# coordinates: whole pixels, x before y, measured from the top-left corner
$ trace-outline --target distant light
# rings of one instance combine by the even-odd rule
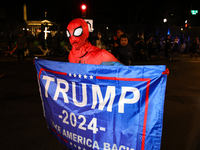
[[[105,28],[108,29],[108,27]]]
[[[185,20],[185,23],[187,23],[187,20]]]
[[[81,4],[81,9],[84,10],[86,10],[86,5],[84,3],[82,6]]]
[[[167,21],[166,17],[165,19],[164,17],[163,22],[166,23]]]
[[[181,28],[181,31],[183,31],[183,28]]]
[[[168,35],[170,35],[170,28],[168,28],[167,36]]]
[[[170,15],[173,16],[173,14]]]
[[[50,31],[48,31],[48,26],[47,28],[46,26],[44,31],[45,35],[44,39],[46,40],[47,36],[47,33],[50,33]]]
[[[22,29],[25,30],[25,28]],[[29,28],[26,29],[29,30]]]
[[[186,29],[188,26],[187,22],[185,25]]]
[[[198,12],[198,10],[191,10],[192,15],[196,15]]]

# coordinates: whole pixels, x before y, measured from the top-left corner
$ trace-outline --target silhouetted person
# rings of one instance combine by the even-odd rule
[[[174,40],[174,47],[173,52],[176,53],[177,53],[178,49],[178,45],[179,41],[178,37],[176,36]]]
[[[120,44],[117,48],[117,57],[119,61],[125,65],[129,66],[130,65],[133,63],[133,58],[132,51],[128,44],[128,36],[126,34],[122,34],[119,39],[120,39]]]
[[[146,50],[145,49],[145,43],[142,33],[140,33],[139,35],[139,39],[138,37],[135,43],[136,47],[135,54],[135,59],[138,60],[138,56],[140,60],[142,56],[140,55],[142,55],[142,51]]]
[[[165,44],[165,58],[167,59],[168,58],[168,54],[171,49],[172,43],[171,37],[172,36],[168,35],[166,40],[165,41],[164,46]]]
[[[161,39],[161,34],[159,33],[156,39],[156,55],[158,58],[159,59],[160,59],[160,55],[161,45],[162,37]]]
[[[151,56],[154,52],[154,44],[155,44],[153,40],[153,36],[151,36],[149,40],[146,42],[147,46],[148,54],[148,59],[151,59]]]
[[[190,52],[191,56],[190,58],[192,59],[194,53],[195,55],[195,59],[197,59],[197,47],[199,44],[199,38],[197,37],[192,44],[190,48]]]
[[[21,59],[20,57],[22,56],[22,60],[24,61],[25,60],[24,53],[26,45],[26,39],[22,34],[22,33],[21,31],[18,35],[17,43],[16,47],[17,45],[17,51],[18,59],[19,63]]]
[[[114,40],[113,44],[113,48],[111,52],[116,58],[117,56],[117,48],[120,44],[120,36],[125,33],[121,30],[119,29],[118,28],[116,36],[113,37],[113,42]]]
[[[101,33],[102,32],[98,31],[96,41],[96,45],[98,48],[102,48],[103,44]]]

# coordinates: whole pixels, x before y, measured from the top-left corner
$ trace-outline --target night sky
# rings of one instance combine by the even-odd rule
[[[189,11],[192,4],[192,9],[199,9],[200,5],[192,1],[187,1],[187,2],[179,0],[173,1],[175,0],[155,1],[148,1],[139,0],[141,1],[118,0],[100,0],[102,1],[90,0],[81,1],[75,0],[58,0],[54,1],[40,0],[36,0],[32,1],[28,0],[17,0],[19,1],[6,0],[0,7],[0,18],[6,18],[10,20],[23,20],[23,4],[26,3],[27,7],[27,16],[28,20],[41,20],[45,19],[45,11],[47,11],[47,19],[53,21],[60,23],[69,23],[69,21],[75,18],[81,17],[81,11],[80,6],[84,3],[88,5],[87,14],[87,18],[92,18],[94,21],[94,23],[103,24],[123,24],[146,25],[157,25],[162,24],[163,18],[167,17],[170,25],[184,25],[184,21],[189,18]],[[195,17],[193,16],[192,20],[194,20],[195,25],[198,25],[200,18],[198,13]]]

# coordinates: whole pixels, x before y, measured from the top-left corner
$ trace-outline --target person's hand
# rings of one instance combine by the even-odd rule
[[[113,38],[116,42],[117,38],[115,35]]]
[[[114,43],[114,47],[117,47],[119,45],[116,43]]]

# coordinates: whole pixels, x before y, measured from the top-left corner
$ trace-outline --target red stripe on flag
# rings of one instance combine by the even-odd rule
[[[96,79],[109,80],[115,80],[128,81],[148,81],[152,79],[149,78],[128,78],[114,77],[108,77],[100,76],[96,76]]]
[[[58,136],[64,141],[68,143],[70,143],[66,140],[60,135],[56,132],[56,130],[51,127],[52,131],[54,131],[57,135]]]
[[[151,80],[147,81],[146,93],[145,106],[144,122],[143,127],[142,142],[141,150],[144,150],[145,148],[145,144],[146,130],[147,119],[148,111],[149,96],[150,81]]]
[[[51,72],[52,73],[64,75],[66,75],[68,74],[64,72],[60,72],[46,69],[41,68],[39,74],[39,79],[40,81],[40,76],[42,71]]]
[[[151,79],[149,78],[126,78],[112,77],[96,76],[96,79],[107,80],[113,80],[128,81],[142,81],[147,82],[146,91],[145,106],[144,120],[143,127],[142,141],[141,146],[141,150],[144,150],[145,148],[145,144],[146,130],[147,120],[148,110],[149,96],[149,92]]]

